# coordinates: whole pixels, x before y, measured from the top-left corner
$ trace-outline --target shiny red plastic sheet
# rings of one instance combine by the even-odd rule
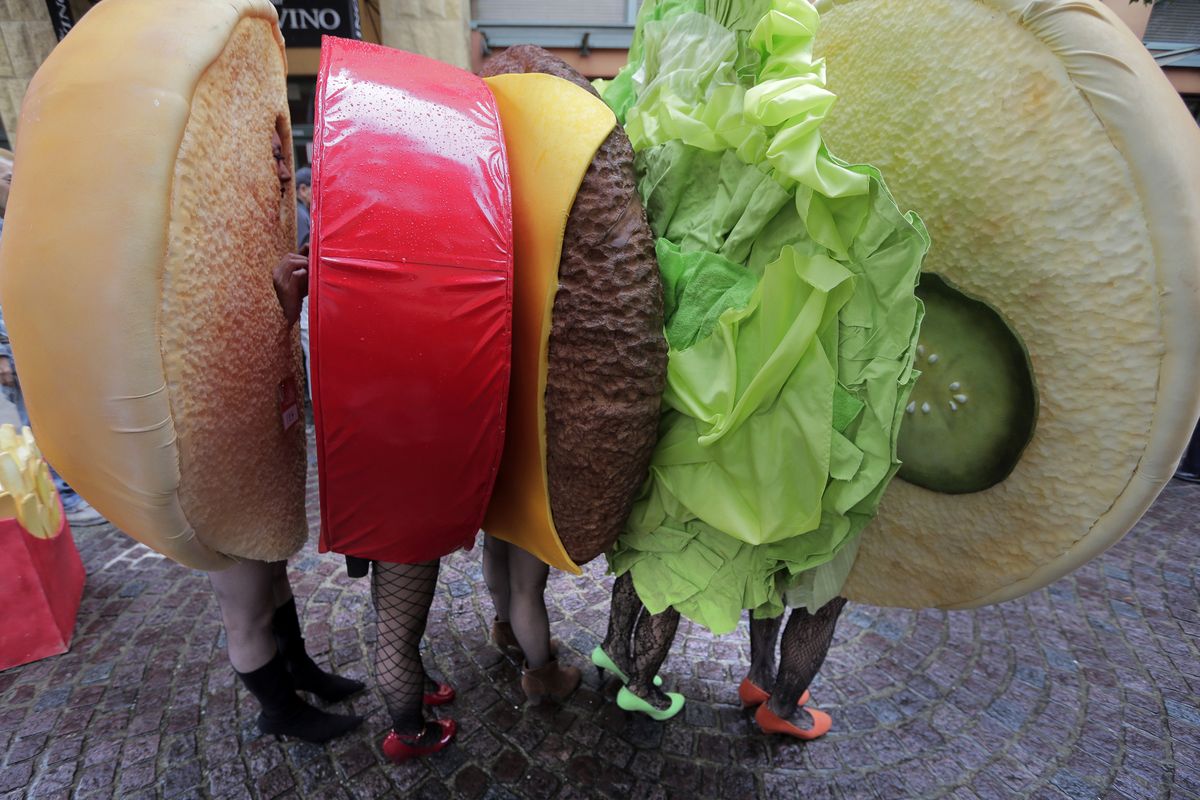
[[[310,347],[321,503],[321,550],[396,563],[413,563],[439,557],[470,543],[479,527],[491,493],[503,444],[511,346],[512,270],[512,217],[507,161],[496,103],[481,79],[447,64],[369,43],[325,37],[317,86],[310,269]]]

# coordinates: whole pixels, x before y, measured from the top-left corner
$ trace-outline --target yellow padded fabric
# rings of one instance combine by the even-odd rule
[[[182,466],[181,452],[189,448],[175,421],[209,400],[175,393],[172,385],[207,368],[218,374],[229,366],[213,355],[212,324],[222,319],[236,321],[233,335],[257,342],[264,326],[276,348],[240,355],[269,361],[275,381],[295,373],[294,346],[270,290],[270,264],[254,263],[235,239],[247,229],[219,199],[193,194],[199,205],[173,208],[200,170],[212,170],[253,196],[273,179],[275,196],[255,224],[253,258],[262,260],[294,231],[292,192],[281,197],[269,153],[276,115],[286,115],[285,58],[274,8],[265,0],[107,0],[88,13],[38,70],[23,104],[14,180],[0,253],[0,292],[30,413],[42,450],[73,487],[123,531],[180,563],[202,569],[219,569],[233,563],[230,557],[283,558],[303,542],[303,431],[283,433],[274,397],[247,399],[247,392],[262,392],[254,369],[217,378],[224,414],[193,420],[191,444],[215,436],[224,446],[270,452],[276,462],[268,475],[246,473],[244,459]],[[194,104],[234,40],[241,42],[240,63],[259,65],[236,74],[270,106],[261,119],[226,118],[210,131],[189,131]],[[183,304],[172,304],[171,262],[181,269],[210,271],[210,281],[245,281],[247,301],[237,309],[212,307],[208,294]],[[288,495],[292,501],[265,508],[198,487],[190,502],[213,515],[201,525],[189,517],[180,483],[210,470],[230,470],[216,484],[258,482],[262,496]],[[178,164],[188,136],[207,134],[210,141],[253,142],[263,167],[246,176],[222,161],[220,143],[205,158],[199,147],[185,170]],[[203,260],[204,240],[217,240],[238,259]],[[189,350],[168,350],[164,326]]]
[[[576,193],[596,153],[617,123],[613,114],[600,100],[566,80],[543,74],[507,74],[485,79],[495,96],[502,121],[511,176],[515,249],[512,372],[504,454],[484,525],[487,532],[524,549],[557,568],[578,574],[582,571],[567,554],[557,534],[551,514],[546,469],[545,397],[549,338],[563,236]]]

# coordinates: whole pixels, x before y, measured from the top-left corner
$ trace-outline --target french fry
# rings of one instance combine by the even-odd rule
[[[57,493],[51,478],[49,468],[44,460],[29,428],[25,427],[19,434],[12,425],[2,425],[0,429],[0,517],[16,518],[21,526],[35,538],[46,539],[56,536],[62,521]]]

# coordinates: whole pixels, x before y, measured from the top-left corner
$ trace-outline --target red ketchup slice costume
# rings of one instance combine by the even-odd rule
[[[469,73],[427,58],[358,41],[325,38],[317,87],[310,270],[310,350],[321,506],[320,549],[377,561],[416,563],[440,557],[471,543],[483,519],[502,452],[511,349],[512,223],[508,168],[498,110],[484,82]]]

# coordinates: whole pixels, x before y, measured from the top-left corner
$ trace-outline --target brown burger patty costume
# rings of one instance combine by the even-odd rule
[[[580,565],[609,550],[627,518],[636,492],[644,481],[656,440],[661,398],[666,382],[667,347],[663,332],[662,287],[651,233],[637,192],[631,145],[621,126],[616,126],[601,145],[580,185],[566,225],[552,314],[545,399],[546,459],[549,495],[554,525],[570,558]],[[596,95],[588,81],[566,63],[539,47],[515,46],[487,62],[482,76],[540,72],[564,79]]]

